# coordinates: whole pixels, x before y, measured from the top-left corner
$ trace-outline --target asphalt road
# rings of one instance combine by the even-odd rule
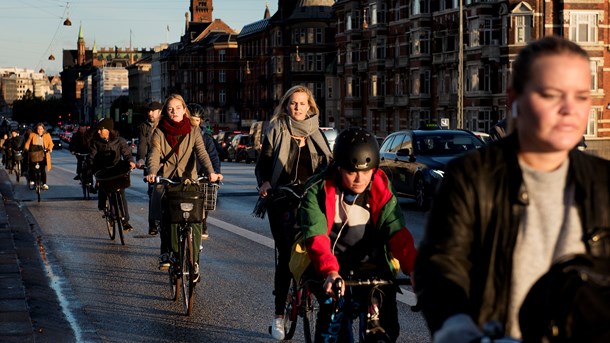
[[[252,165],[229,163],[223,163],[224,184],[220,190],[218,209],[208,218],[211,240],[204,242],[201,258],[202,282],[197,286],[194,311],[190,317],[183,316],[181,304],[169,300],[169,285],[167,273],[158,271],[159,238],[147,235],[148,198],[141,171],[133,171],[127,195],[132,224],[136,229],[126,234],[126,246],[109,239],[101,213],[97,209],[97,200],[83,200],[79,183],[73,180],[76,159],[66,151],[53,151],[53,170],[48,173],[49,190],[43,193],[41,203],[36,202],[35,193],[27,188],[24,180],[15,185],[15,198],[19,200],[30,220],[32,231],[38,242],[45,261],[43,268],[48,277],[71,332],[63,326],[65,342],[271,342],[268,329],[273,313],[272,294],[274,257],[272,241],[267,221],[252,217],[250,213],[257,199]],[[429,335],[421,314],[411,312],[407,303],[414,301],[408,294],[399,305],[401,332],[400,342],[430,342]],[[420,240],[425,214],[414,210],[406,200],[402,205],[416,241]],[[301,324],[292,342],[302,342]]]

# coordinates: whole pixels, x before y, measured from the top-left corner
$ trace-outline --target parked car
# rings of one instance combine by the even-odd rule
[[[320,129],[325,136],[328,142],[331,151],[333,150],[335,141],[338,134],[337,130],[331,127],[320,127]]]
[[[473,131],[473,134],[483,141],[483,143],[488,144],[492,142],[492,140],[491,136],[487,133],[483,132]]]
[[[235,131],[220,131],[216,138],[219,144],[220,148],[218,151],[219,157],[222,161],[226,160],[230,160],[229,158],[228,149],[231,142],[234,137],[238,134],[242,134],[242,132],[237,130]]]
[[[456,157],[463,154],[467,151],[480,148],[485,144],[471,132],[463,130],[451,130],[426,129],[422,130],[409,130],[392,133],[384,140],[380,150],[380,168],[387,174],[393,185],[395,190],[398,195],[412,198],[416,200],[417,207],[422,210],[427,210],[434,192],[439,182],[444,176],[444,168],[447,162]]]
[[[62,148],[62,142],[60,138],[56,137],[52,137],[52,141],[54,145],[53,148],[55,150],[61,150]]]
[[[250,144],[250,134],[236,134],[233,138],[227,149],[228,156],[228,160],[238,162],[242,161],[247,162],[248,160],[248,155],[246,151],[247,148]]]

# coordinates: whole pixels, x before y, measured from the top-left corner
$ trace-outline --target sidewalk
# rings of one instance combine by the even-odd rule
[[[7,207],[12,214],[22,213],[13,199],[13,189],[5,169],[0,169],[0,191],[4,200],[0,202],[0,342],[35,342],[34,330],[26,297],[26,292],[21,272],[21,268],[14,237],[14,231],[22,229],[12,225],[14,219],[8,220]]]

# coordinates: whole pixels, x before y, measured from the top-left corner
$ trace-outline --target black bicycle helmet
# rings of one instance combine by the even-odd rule
[[[335,163],[342,169],[350,171],[367,171],[378,167],[380,159],[379,148],[376,138],[372,133],[362,128],[357,127],[353,127],[344,130],[339,134],[335,142],[333,153]]]
[[[200,105],[196,103],[191,103],[187,105],[187,107],[190,113],[191,117],[194,117],[203,119],[204,115],[205,117],[205,112],[204,108]]]

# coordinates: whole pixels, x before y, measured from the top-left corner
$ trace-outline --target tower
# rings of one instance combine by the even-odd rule
[[[212,0],[191,0],[190,13],[191,11],[191,22],[206,22],[211,23],[213,19],[212,16],[213,9]]]
[[[79,29],[79,33],[77,43],[77,65],[84,65],[85,63],[85,43],[82,25],[81,21]]]

